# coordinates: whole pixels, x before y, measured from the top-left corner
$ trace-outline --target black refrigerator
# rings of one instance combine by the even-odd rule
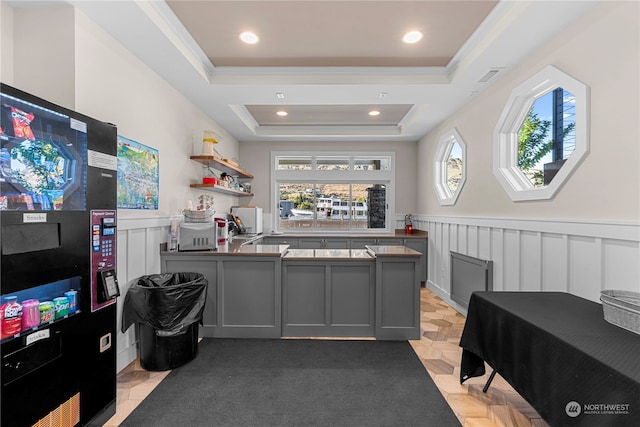
[[[115,126],[62,107],[8,85],[0,84],[0,275],[1,423],[3,427],[45,425],[67,426],[84,425],[101,425],[115,413],[116,393],[116,300],[119,295],[116,271],[116,233],[117,131]]]

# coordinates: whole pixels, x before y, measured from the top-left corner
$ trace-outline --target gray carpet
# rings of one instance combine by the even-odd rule
[[[200,341],[197,358],[187,364],[173,370],[150,395],[121,425],[134,427],[149,426],[294,426],[298,427],[307,426],[432,426],[436,427],[459,426],[459,422],[407,341],[386,341],[207,339]]]

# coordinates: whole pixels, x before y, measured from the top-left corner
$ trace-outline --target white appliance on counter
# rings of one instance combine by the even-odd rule
[[[179,227],[179,239],[178,250],[181,251],[215,250],[217,243],[217,224],[213,222],[205,223],[188,223],[182,222]]]
[[[237,216],[243,224],[245,229],[245,234],[256,235],[263,233],[263,208],[252,206],[233,206],[231,209],[231,213]]]

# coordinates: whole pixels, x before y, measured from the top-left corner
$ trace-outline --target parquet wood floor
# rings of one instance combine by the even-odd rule
[[[548,425],[524,399],[505,381],[497,374],[486,394],[481,391],[488,377],[488,373],[484,376],[467,380],[463,386],[459,382],[459,368],[462,351],[458,344],[464,326],[465,318],[428,289],[422,287],[421,294],[421,340],[409,341],[421,361],[464,427],[548,427]],[[170,372],[149,372],[142,369],[138,359],[118,374],[117,381],[117,412],[104,426],[117,427],[135,408]],[[492,370],[487,366],[487,372]]]
[[[464,427],[482,427],[489,426],[512,427],[548,427],[548,425],[526,401],[504,380],[499,375],[495,376],[486,394],[482,390],[492,369],[486,365],[486,376],[469,379],[462,386],[459,381],[460,365],[462,352],[459,343],[466,318],[452,308],[432,292],[424,287],[421,291],[421,339],[410,342],[423,364]]]

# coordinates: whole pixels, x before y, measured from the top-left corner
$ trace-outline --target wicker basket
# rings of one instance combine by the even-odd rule
[[[211,210],[187,210],[183,210],[184,220],[185,223],[209,223],[214,221],[214,215],[215,211]]]
[[[640,335],[640,293],[628,291],[616,290],[605,290],[601,292],[600,300],[602,301],[604,319],[610,323]]]

